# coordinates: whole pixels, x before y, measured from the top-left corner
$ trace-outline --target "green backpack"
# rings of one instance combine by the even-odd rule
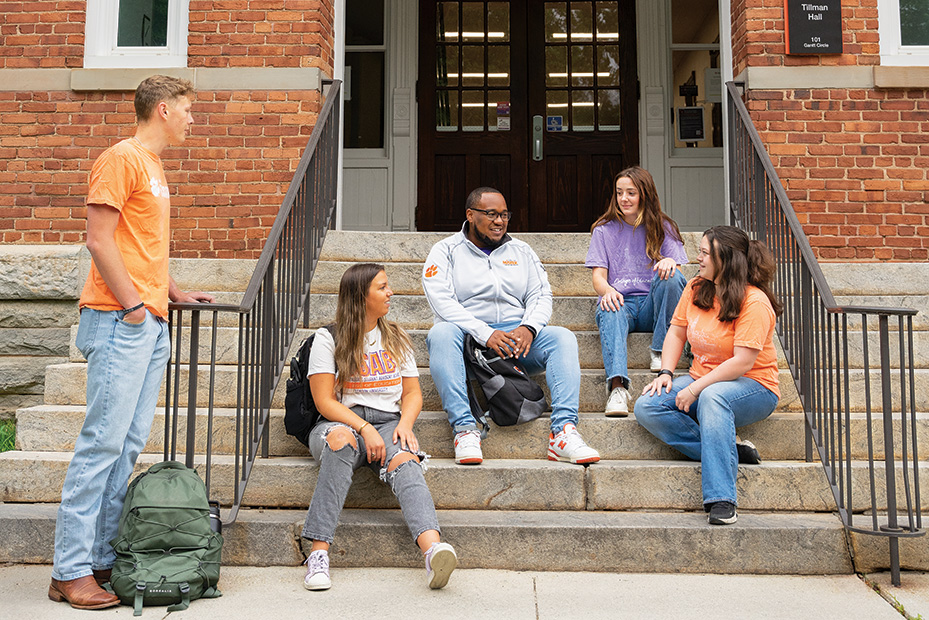
[[[168,611],[186,610],[191,600],[222,596],[216,587],[219,577],[223,537],[211,528],[210,507],[203,482],[195,471],[176,461],[166,461],[154,465],[130,482],[121,516],[117,538],[111,542],[117,556],[111,575],[110,587],[124,604],[134,606],[134,615],[141,615],[143,605],[170,605]]]

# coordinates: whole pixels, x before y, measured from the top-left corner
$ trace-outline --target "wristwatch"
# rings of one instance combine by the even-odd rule
[[[674,374],[672,370],[664,369],[663,369],[658,372],[658,376],[665,375],[669,376],[669,377],[673,378]]]

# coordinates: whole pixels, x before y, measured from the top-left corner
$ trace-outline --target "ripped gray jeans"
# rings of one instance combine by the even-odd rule
[[[319,474],[302,533],[303,538],[332,543],[338,520],[355,470],[367,465],[390,487],[398,499],[402,513],[415,542],[422,533],[429,530],[440,531],[432,497],[423,477],[427,455],[423,452],[415,453],[420,459],[405,462],[391,472],[387,471],[391,459],[403,450],[399,443],[394,444],[392,435],[400,419],[399,413],[387,412],[357,405],[351,409],[376,429],[383,439],[386,447],[385,466],[381,466],[379,462],[368,463],[364,440],[352,429],[357,448],[348,443],[340,450],[333,450],[325,439],[334,427],[347,425],[322,419],[311,431],[309,437],[309,450],[319,465]]]

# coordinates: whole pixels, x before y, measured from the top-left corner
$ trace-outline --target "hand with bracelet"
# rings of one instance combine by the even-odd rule
[[[378,431],[369,423],[363,420],[361,424],[356,431],[364,441],[368,463],[379,462],[383,466],[386,455],[386,447],[383,439]]]

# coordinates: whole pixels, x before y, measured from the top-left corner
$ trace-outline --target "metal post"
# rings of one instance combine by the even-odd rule
[[[190,468],[194,467],[196,423],[197,389],[198,380],[199,344],[200,310],[191,311],[189,369],[186,438],[186,447],[185,464]]]

